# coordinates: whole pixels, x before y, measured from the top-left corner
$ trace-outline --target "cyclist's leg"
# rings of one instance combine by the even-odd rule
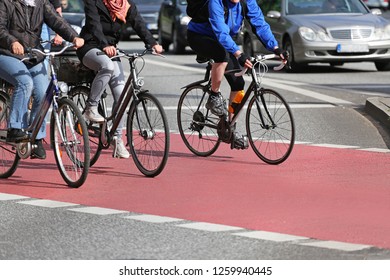
[[[107,85],[111,79],[114,71],[114,63],[108,56],[104,55],[99,55],[97,54],[102,51],[96,48],[95,48],[88,51],[83,58],[82,63],[87,67],[93,70],[97,73],[91,85],[91,89],[90,94],[87,100],[86,108],[85,113],[86,118],[92,121],[101,122],[105,120],[98,112],[97,107],[104,91]]]
[[[28,123],[25,123],[25,116],[27,113],[27,104],[33,88],[33,81],[30,73],[26,66],[17,59],[10,56],[0,55],[0,77],[15,87],[11,102],[8,127],[9,131],[7,137],[10,142],[23,140],[27,138],[27,136],[21,129],[27,127]]]
[[[31,124],[34,119],[39,112],[40,106],[44,100],[45,95],[49,84],[49,81],[47,73],[47,67],[45,62],[42,62],[29,69],[30,72],[33,79],[34,87],[32,94],[33,99],[31,111],[29,119],[29,124]],[[42,141],[46,136],[46,121],[44,120],[36,137],[36,142],[37,146],[34,150],[33,148],[31,156],[33,158],[46,159],[46,153],[43,147]]]
[[[113,108],[115,108],[118,101],[124,88],[125,82],[125,78],[121,61],[114,61],[114,71],[111,79],[109,83],[110,88],[114,98]],[[122,138],[122,133],[124,125],[124,117],[123,115],[115,132],[115,138],[113,142],[113,157],[122,158],[129,158],[130,154],[126,148]]]
[[[245,82],[243,77],[242,76],[238,76],[238,77],[232,74],[226,73],[225,77],[229,84],[231,89],[229,101],[229,107],[231,106],[234,99],[237,94],[242,94],[241,90],[242,91],[244,91]],[[237,131],[234,131],[233,137],[232,141],[234,141],[233,146],[234,148],[241,149],[245,149],[249,147],[247,136],[243,135]],[[240,69],[240,67],[238,62],[236,58],[231,54],[230,53],[230,58],[226,69],[227,71],[231,70]],[[231,112],[229,112],[229,120],[231,117]]]
[[[214,60],[214,63],[211,70],[211,89],[210,96],[206,104],[206,108],[210,109],[213,113],[219,116],[227,115],[226,106],[220,93],[220,88],[224,73],[228,64],[229,58],[229,54],[220,44],[217,40],[211,37],[189,31],[188,34],[188,42],[191,48],[200,56],[210,58]]]

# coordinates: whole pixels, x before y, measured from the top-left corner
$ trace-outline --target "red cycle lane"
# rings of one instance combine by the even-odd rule
[[[104,151],[96,164],[91,169],[86,183],[78,189],[68,188],[62,179],[55,164],[52,152],[48,151],[48,157],[46,161],[30,160],[22,161],[16,172],[11,178],[0,180],[0,192],[100,207],[124,210],[140,213],[172,217],[201,222],[207,222],[241,227],[249,229],[275,232],[303,236],[323,240],[331,240],[369,245],[390,249],[390,154],[346,149],[317,147],[306,145],[296,145],[289,159],[281,165],[275,166],[267,165],[259,160],[251,149],[243,151],[231,150],[229,145],[221,145],[218,151],[212,156],[203,158],[192,155],[183,144],[178,134],[172,134],[170,155],[166,168],[157,178],[146,178],[136,168],[132,159],[112,159],[110,150]]]

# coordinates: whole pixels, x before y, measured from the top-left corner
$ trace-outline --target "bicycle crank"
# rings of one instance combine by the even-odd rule
[[[20,158],[23,159],[27,159],[31,154],[32,148],[31,142],[21,142],[16,144],[17,152]],[[36,146],[35,144],[34,146]]]

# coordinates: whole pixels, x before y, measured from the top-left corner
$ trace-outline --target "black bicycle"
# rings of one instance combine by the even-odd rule
[[[66,97],[61,95],[59,88],[55,70],[52,62],[54,57],[61,54],[68,48],[74,45],[65,45],[59,52],[43,52],[38,49],[30,49],[30,59],[34,57],[34,53],[40,53],[48,57],[51,77],[50,83],[47,89],[45,98],[34,120],[26,130],[30,133],[30,138],[25,141],[16,143],[6,141],[11,99],[13,92],[13,87],[4,81],[0,81],[0,178],[7,178],[13,175],[18,166],[20,159],[25,159],[30,157],[32,150],[35,146],[36,137],[46,116],[51,106],[52,110],[50,121],[50,141],[58,168],[62,177],[69,186],[75,188],[80,187],[85,181],[89,172],[90,158],[89,142],[86,123],[79,109],[74,102]]]
[[[244,95],[243,99],[236,109],[234,114],[221,118],[213,114],[205,107],[211,87],[210,73],[212,66],[212,61],[208,61],[204,79],[185,86],[178,103],[177,115],[178,125],[181,137],[188,149],[196,155],[205,157],[213,154],[218,148],[221,142],[230,143],[233,150],[234,146],[234,133],[238,117],[248,100],[245,122],[246,130],[249,142],[253,150],[260,159],[269,164],[280,164],[288,158],[294,146],[295,130],[293,116],[289,105],[279,93],[271,89],[266,89],[261,86],[262,78],[268,70],[265,60],[279,58],[273,54],[268,55],[258,55],[252,59],[253,67],[249,72],[252,80]],[[285,66],[282,62],[275,70],[280,70]],[[246,68],[240,73],[230,73],[237,75],[244,75]]]
[[[109,116],[105,98],[107,94],[104,93],[98,105],[98,111],[105,119],[104,123],[87,122],[91,149],[91,166],[97,161],[101,153],[102,149],[108,149],[113,139],[121,119],[127,109],[127,131],[126,135],[131,154],[138,169],[147,177],[153,177],[159,175],[163,170],[167,162],[169,151],[170,138],[167,118],[164,110],[161,104],[157,98],[146,90],[142,89],[144,81],[139,75],[143,68],[143,66],[138,70],[136,63],[136,59],[141,59],[145,64],[145,61],[141,58],[152,50],[146,50],[142,53],[129,53],[122,50],[118,49],[118,55],[111,58],[121,57],[129,60],[130,74],[127,80],[123,91],[115,107]],[[90,90],[90,83],[85,83],[82,85],[77,85],[70,88],[68,95],[84,112],[86,103]]]

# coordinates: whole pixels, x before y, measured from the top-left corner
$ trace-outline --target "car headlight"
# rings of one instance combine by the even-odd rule
[[[304,27],[300,27],[299,29],[299,33],[301,36],[303,38],[309,41],[315,41],[317,39],[317,35],[314,30],[310,29],[312,28]]]
[[[375,39],[380,40],[390,39],[390,25],[388,25],[384,28],[376,28],[374,33]]]
[[[183,25],[188,25],[188,24],[191,19],[190,17],[185,15],[186,16],[181,16],[180,20],[180,24]]]

